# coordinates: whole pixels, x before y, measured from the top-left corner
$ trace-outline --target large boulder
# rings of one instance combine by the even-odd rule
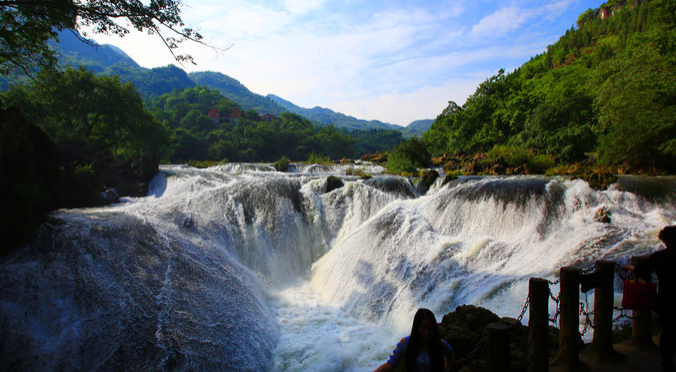
[[[455,351],[457,363],[456,370],[465,372],[476,371],[482,371],[486,369],[485,363],[486,353],[485,342],[480,345],[487,325],[491,323],[501,323],[509,326],[511,367],[504,370],[508,372],[527,371],[528,335],[528,328],[515,319],[511,318],[501,318],[487,309],[471,305],[461,305],[453,312],[446,314],[439,325],[440,334],[442,338],[448,341]],[[550,360],[558,351],[558,330],[550,326],[550,340],[549,344],[550,354]]]
[[[328,176],[327,178],[326,191],[327,193],[339,188],[342,188],[344,185],[343,181],[339,178],[334,176]]]

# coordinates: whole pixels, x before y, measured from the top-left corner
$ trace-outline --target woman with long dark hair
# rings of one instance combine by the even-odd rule
[[[440,339],[438,326],[434,314],[428,309],[421,308],[416,313],[414,319],[411,334],[400,341],[387,362],[376,369],[375,372],[382,372],[393,371],[403,363],[404,371],[409,372],[444,372],[449,370],[455,359],[454,352],[448,343],[444,340]]]

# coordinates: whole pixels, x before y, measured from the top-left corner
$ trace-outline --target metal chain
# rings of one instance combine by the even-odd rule
[[[486,341],[488,336],[488,332],[484,331],[481,336],[481,338],[478,342],[475,347],[465,358],[461,359],[456,362],[459,366],[463,366],[464,365],[474,358],[477,352],[482,348]]]
[[[613,319],[613,323],[615,323],[624,318],[628,319],[633,320],[634,318],[626,313],[629,309],[622,308],[618,307],[613,307],[614,310],[620,312],[620,314]]]
[[[554,317],[549,319],[550,322],[555,323],[558,321],[558,317],[560,314],[560,291],[559,294],[555,298],[550,288],[549,293],[550,297],[556,304],[556,310],[554,316]]]
[[[526,300],[523,306],[522,310],[520,314],[517,318],[517,322],[514,323],[509,327],[512,328],[517,324],[521,324],[521,321],[526,312],[529,307],[530,303],[530,295],[529,295]]]
[[[548,279],[548,283],[551,285],[556,285],[560,283],[560,278],[557,279],[553,281],[549,281]]]
[[[488,332],[483,332],[479,341],[471,352],[464,358],[457,361],[458,365],[462,366],[474,358],[477,352],[482,348],[486,341],[488,336]],[[530,296],[528,296],[525,302],[521,312],[519,316],[517,317],[517,321],[512,324],[509,328],[510,329],[514,328],[517,324],[521,325],[521,322],[530,304]]]
[[[579,269],[580,275],[584,275],[592,273],[596,268],[595,265],[592,265],[592,266],[586,269]]]
[[[582,334],[581,332],[582,335],[586,334],[587,330],[590,328],[594,329],[593,317],[594,311],[595,310],[589,310],[588,311],[589,307],[587,296],[585,292],[585,298],[584,302],[579,302],[580,308],[580,315],[584,315],[585,319],[584,328]]]

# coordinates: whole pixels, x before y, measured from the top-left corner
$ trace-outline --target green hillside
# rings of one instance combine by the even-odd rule
[[[59,43],[54,47],[57,47],[60,62],[65,65],[76,67],[81,64],[98,75],[111,76],[119,75],[122,81],[130,81],[144,98],[156,97],[174,90],[195,86],[195,84],[182,69],[171,65],[164,67],[149,69],[141,67],[132,59],[119,49],[109,45],[99,45],[93,40],[83,43],[80,36],[70,31],[63,31],[59,37]]]
[[[375,120],[370,121],[357,119],[341,113],[337,113],[329,109],[320,107],[315,107],[311,109],[303,108],[296,105],[277,96],[270,94],[269,98],[290,112],[303,116],[322,125],[327,125],[332,124],[339,128],[344,128],[350,130],[367,130],[371,129],[392,130],[400,131],[404,129],[399,126],[382,122]]]
[[[321,126],[332,125],[349,130],[394,130],[402,132],[406,138],[416,135],[420,136],[423,131],[419,128],[403,128],[399,126],[375,121],[361,120],[323,108],[304,109],[274,95],[263,96],[252,92],[238,81],[222,73],[209,71],[188,73],[173,65],[149,69],[141,67],[120,49],[110,45],[99,45],[93,40],[85,39],[74,31],[64,31],[59,34],[59,43],[51,43],[57,52],[61,64],[74,67],[81,65],[99,75],[108,76],[119,76],[123,82],[130,81],[145,99],[151,99],[171,92],[176,89],[181,90],[198,86],[202,86],[217,90],[225,97],[235,102],[243,109],[253,109],[261,113],[269,113],[277,116],[286,111],[297,114]],[[6,90],[17,80],[0,76],[0,90]],[[30,80],[24,77],[17,81],[27,82]]]
[[[189,74],[190,79],[198,85],[205,86],[217,90],[227,98],[236,102],[245,109],[253,109],[262,114],[267,113],[278,115],[287,110],[277,104],[272,100],[267,97],[253,93],[237,80],[218,72],[206,71],[208,72],[195,72]]]
[[[629,0],[613,2],[581,14],[576,26],[569,30],[543,54],[536,56],[512,73],[502,71],[482,83],[462,107],[452,102],[437,118],[423,139],[433,157],[445,154],[493,152],[496,157],[506,157],[515,154],[531,157],[549,158],[553,164],[564,165],[592,159],[612,172],[659,173],[676,171],[676,2],[671,0]]]

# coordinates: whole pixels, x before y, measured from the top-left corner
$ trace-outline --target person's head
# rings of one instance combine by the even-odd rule
[[[667,226],[663,228],[660,232],[658,236],[661,241],[665,244],[667,248],[676,248],[676,226],[672,225],[673,226]]]
[[[437,323],[436,318],[432,312],[428,309],[420,308],[415,314],[408,345],[406,351],[405,363],[406,371],[414,371],[416,359],[420,350],[426,347],[429,353],[433,371],[440,370],[443,365],[443,359],[440,341],[439,329]]]
[[[414,317],[413,324],[411,332],[411,338],[415,334],[419,339],[421,341],[428,341],[434,337],[438,339],[439,333],[436,318],[432,311],[424,308],[420,308],[416,313]]]

